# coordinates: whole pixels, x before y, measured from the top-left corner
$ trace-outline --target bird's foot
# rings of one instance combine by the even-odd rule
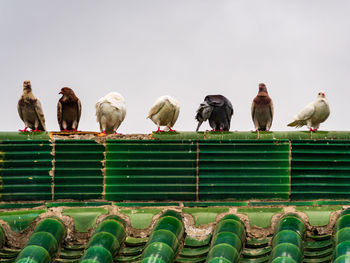
[[[156,132],[155,130],[155,133],[159,133],[160,134],[162,132],[164,132],[164,130],[160,130],[160,128],[159,126]]]
[[[172,128],[168,126],[169,130],[167,131],[171,132],[175,132],[177,131],[172,129]]]
[[[68,132],[68,130],[67,129],[63,129],[62,132]]]
[[[316,129],[310,128],[310,130],[309,128],[310,132],[317,132],[318,129]]]
[[[28,130],[28,127],[25,127],[23,130],[19,129],[20,132],[28,132],[27,128]]]
[[[124,135],[122,133],[118,133],[116,130],[114,133],[116,135]]]
[[[78,130],[77,129],[73,129],[72,132],[78,132]]]
[[[33,130],[31,131],[33,132],[41,132],[41,130],[36,128]]]

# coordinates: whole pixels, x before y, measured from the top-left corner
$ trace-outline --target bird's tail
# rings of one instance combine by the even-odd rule
[[[305,122],[304,120],[294,120],[294,121],[288,124],[287,126],[300,128],[301,127],[307,124]]]

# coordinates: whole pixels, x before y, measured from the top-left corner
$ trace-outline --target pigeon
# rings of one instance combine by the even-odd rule
[[[126,109],[125,100],[123,96],[116,92],[110,92],[110,93],[98,100],[95,106],[96,111],[97,121],[100,125],[100,131],[106,134],[113,134],[113,133],[117,134],[117,130],[124,119],[126,114]]]
[[[77,131],[80,119],[81,113],[81,103],[78,97],[77,97],[72,89],[67,87],[63,87],[59,93],[63,95],[62,96],[59,100],[57,106],[57,117],[61,132],[62,131]]]
[[[42,131],[46,131],[45,120],[41,104],[38,98],[35,97],[32,92],[31,83],[28,79],[23,84],[23,92],[21,97],[18,102],[17,109],[20,117],[25,125],[24,130],[18,130],[22,132],[26,132],[29,127],[33,132]]]
[[[172,129],[178,117],[180,108],[179,103],[178,101],[170,96],[165,95],[167,96],[163,96],[159,97],[151,108],[147,117],[148,118],[152,120],[158,127],[157,132],[159,133],[165,131],[165,130],[160,130],[160,126],[166,126],[166,130],[170,131],[176,131]]]
[[[202,102],[197,111],[195,118],[198,122],[198,125],[196,131],[198,131],[200,127],[203,122],[209,119],[209,123],[213,131],[229,131],[231,119],[233,114],[233,108],[231,102],[225,97],[221,95],[209,95],[205,97],[203,104]]]
[[[269,131],[271,127],[273,119],[274,110],[273,103],[271,99],[268,94],[267,89],[264,83],[260,83],[259,86],[259,91],[257,95],[254,99],[251,106],[251,113],[252,119],[254,123],[255,129],[257,131]]]
[[[299,114],[294,117],[294,121],[288,124],[288,126],[295,127],[299,128],[305,125],[311,130],[309,131],[317,131],[320,125],[320,123],[324,122],[328,117],[330,113],[330,110],[329,105],[325,96],[325,94],[323,91],[319,92],[316,100],[305,107]]]

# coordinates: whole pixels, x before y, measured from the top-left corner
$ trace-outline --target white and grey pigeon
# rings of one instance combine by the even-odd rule
[[[295,127],[301,127],[305,125],[311,130],[309,131],[317,131],[320,125],[320,123],[324,122],[328,117],[330,113],[330,110],[329,105],[325,96],[325,94],[323,91],[319,92],[316,100],[305,107],[299,114],[294,117],[294,121],[288,124],[288,126]]]
[[[38,98],[36,98],[32,92],[31,83],[28,79],[23,84],[23,92],[21,97],[17,105],[17,109],[20,117],[24,123],[26,127],[20,132],[26,132],[29,127],[33,132],[41,131],[46,131],[44,114],[42,108],[41,104]]]
[[[126,109],[125,100],[123,96],[116,92],[110,92],[110,93],[98,100],[95,106],[96,112],[97,121],[99,122],[100,126],[100,131],[106,134],[113,134],[113,133],[117,134],[117,130],[123,121],[125,117],[126,113]]]
[[[159,133],[164,131],[165,130],[160,130],[160,126],[166,126],[167,131],[176,131],[172,129],[172,128],[177,120],[179,113],[180,109],[179,102],[175,99],[170,96],[166,95],[158,98],[154,104],[151,108],[147,117],[148,118],[152,120],[158,127],[157,132]]]

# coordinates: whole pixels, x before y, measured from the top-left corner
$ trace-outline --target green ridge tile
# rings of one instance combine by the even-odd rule
[[[63,206],[70,207],[80,207],[93,206],[97,206],[112,205],[112,202],[48,202],[50,203],[46,203],[46,207],[50,208],[51,207],[59,207]]]
[[[112,204],[121,207],[151,207],[168,206],[180,206],[180,204],[178,203],[170,203],[172,202],[166,203],[162,203],[146,202],[140,203],[136,202],[132,203],[119,203],[115,202]]]
[[[216,218],[218,214],[224,213],[229,211],[229,208],[225,207],[211,207],[207,208],[183,208],[181,212],[191,214],[194,219],[195,223],[195,226],[199,226],[205,224],[211,223],[216,221]]]
[[[308,216],[310,225],[315,226],[324,226],[328,224],[329,222],[330,216],[332,212],[337,210],[341,210],[343,208],[340,206],[320,206],[316,207],[310,206],[307,206],[303,207],[298,207],[296,210],[300,212],[303,212]]]
[[[249,203],[247,202],[184,202],[184,206],[187,207],[203,207],[220,206],[248,206]]]
[[[119,252],[120,255],[125,256],[134,256],[142,254],[143,249],[144,251],[144,246],[139,246],[137,247],[126,247],[122,248]]]
[[[20,232],[25,229],[41,214],[47,212],[46,208],[41,210],[22,210],[18,211],[0,212],[0,219],[8,223],[11,229],[16,232]]]
[[[44,205],[44,203],[1,203],[0,205],[0,209],[12,209],[17,208],[15,209],[26,208],[31,208],[38,207]]]
[[[274,214],[283,212],[283,208],[238,208],[236,213],[245,214],[248,216],[249,220],[251,226],[255,225],[256,226],[264,228],[269,227],[271,223],[271,219]]]
[[[108,213],[108,210],[104,208],[68,208],[70,209],[65,209],[62,211],[62,215],[70,216],[74,219],[75,229],[80,232],[86,232],[91,228],[95,226],[97,218],[101,215]]]
[[[315,202],[311,201],[301,202],[303,201],[267,201],[269,202],[261,201],[262,202],[256,201],[258,202],[250,202],[249,205],[252,206],[289,206],[310,206],[315,205]]]
[[[149,227],[152,221],[153,217],[157,214],[163,210],[160,209],[150,208],[147,208],[143,209],[123,209],[119,212],[126,215],[130,218],[132,227],[136,229],[145,229]]]

